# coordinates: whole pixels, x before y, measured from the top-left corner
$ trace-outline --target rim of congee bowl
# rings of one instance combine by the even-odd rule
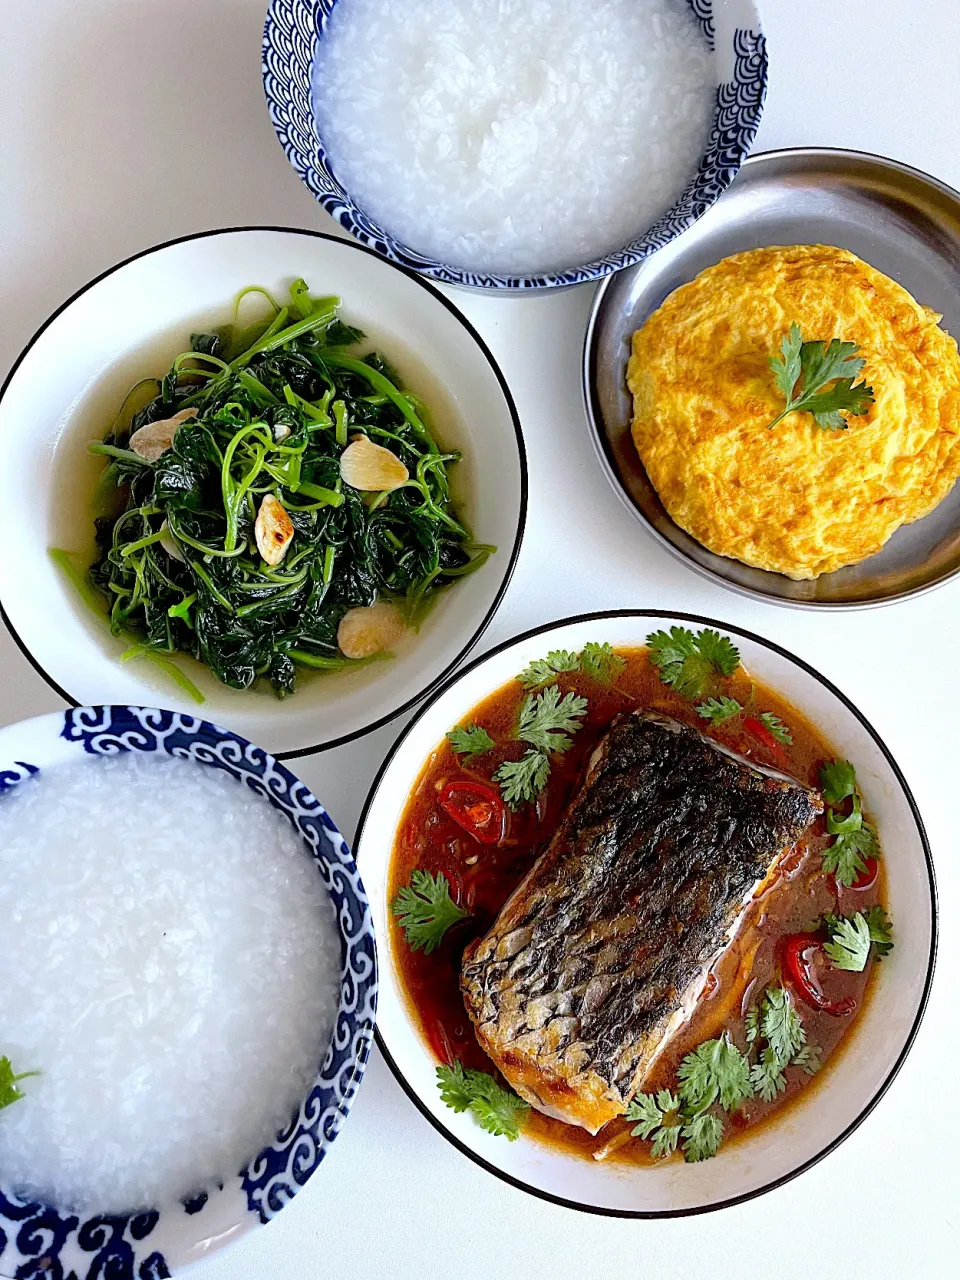
[[[221,1188],[125,1214],[79,1213],[17,1198],[9,1188],[0,1188],[0,1275],[16,1276],[52,1268],[80,1279],[109,1273],[113,1280],[156,1280],[183,1270],[273,1219],[314,1174],[344,1122],[363,1075],[373,1040],[378,988],[377,957],[371,910],[357,868],[343,837],[311,790],[277,759],[242,736],[198,718],[161,709],[124,706],[92,706],[51,713],[0,729],[0,796],[37,774],[90,755],[113,756],[120,752],[161,753],[227,773],[288,818],[303,840],[331,897],[341,941],[339,1006],[331,1039],[312,1086],[288,1125]]]
[[[352,199],[332,170],[315,123],[312,94],[314,53],[337,0],[270,0],[262,38],[262,80],[270,117],[282,149],[303,183],[331,217],[358,240],[394,262],[440,282],[473,289],[524,292],[565,287],[599,279],[650,256],[694,223],[729,185],[752,147],[762,113],[768,78],[768,60],[760,13],[754,0],[687,0],[714,57],[717,81],[717,101],[711,137],[693,178],[675,204],[629,243],[584,265],[538,274],[477,272],[440,262],[395,238]]]

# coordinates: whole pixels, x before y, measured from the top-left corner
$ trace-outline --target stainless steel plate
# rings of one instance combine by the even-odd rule
[[[821,243],[847,248],[904,286],[921,302],[942,313],[946,330],[960,337],[960,194],[925,174],[881,157],[843,150],[799,149],[758,154],[747,161],[726,194],[686,232],[642,263],[613,275],[599,287],[587,332],[584,354],[584,400],[599,454],[612,483],[628,506],[671,551],[703,574],[745,594],[796,606],[860,607],[888,602],[932,588],[960,572],[960,484],[927,518],[900,529],[880,552],[857,565],[802,583],[713,554],[677,526],[666,513],[636,453],[630,436],[631,400],[624,380],[632,335],[673,290],[728,255],[761,246]]]

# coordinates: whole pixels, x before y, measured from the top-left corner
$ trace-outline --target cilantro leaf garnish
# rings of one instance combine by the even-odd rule
[[[792,1064],[804,1070],[809,1076],[813,1076],[822,1067],[822,1051],[821,1046],[807,1043],[794,1058]]]
[[[0,1061],[0,1110],[27,1096],[17,1086],[18,1082],[39,1075],[39,1071],[31,1071],[15,1074],[12,1064],[7,1056],[1,1056]]]
[[[454,751],[458,754],[470,757],[478,755],[490,750],[495,746],[494,742],[485,729],[475,724],[470,724],[462,727],[458,726],[451,730],[446,735]]]
[[[632,1136],[652,1141],[651,1154],[656,1158],[663,1158],[676,1151],[682,1128],[682,1121],[679,1114],[681,1104],[679,1099],[668,1090],[662,1089],[656,1095],[639,1093],[632,1099],[625,1112],[625,1119],[637,1122],[631,1132]]]
[[[659,669],[663,682],[683,695],[692,699],[702,697],[714,676],[731,676],[740,664],[739,652],[728,638],[711,629],[703,629],[697,635],[685,628],[674,626],[668,632],[660,631],[649,634],[646,642],[650,651],[650,658]]]
[[[856,789],[855,769],[849,761],[837,759],[820,766],[819,774],[822,794],[825,801],[830,805],[836,806],[842,803],[844,799],[854,794]]]
[[[391,908],[405,934],[408,945],[414,950],[421,950],[430,955],[440,944],[446,932],[452,925],[469,916],[469,912],[459,907],[451,898],[447,878],[441,873],[435,877],[419,867],[412,872],[410,885],[401,888],[392,901]]]
[[[716,1115],[710,1111],[694,1115],[683,1127],[682,1132],[684,1156],[688,1162],[698,1162],[716,1155],[723,1137],[723,1121]]]
[[[577,671],[580,667],[580,658],[578,654],[563,650],[549,652],[546,658],[533,661],[517,676],[524,688],[533,689],[550,680],[560,673]]]
[[[563,650],[551,651],[546,658],[533,661],[517,677],[525,688],[532,690],[554,679],[557,674],[581,672],[603,684],[610,684],[625,667],[627,661],[615,652],[609,643],[587,642],[579,653]]]
[[[851,811],[846,814],[833,807],[827,811],[826,824],[828,832],[838,838],[822,853],[822,866],[825,872],[832,872],[839,884],[849,888],[866,868],[866,860],[879,855],[879,844],[875,830],[863,817],[861,796],[857,787],[854,768],[849,761],[835,760],[822,766],[820,770],[821,791],[828,805],[837,806],[852,796]]]
[[[883,906],[875,905],[862,913],[868,925],[871,940],[874,945],[876,958],[881,959],[893,949],[892,928],[889,917]]]
[[[499,784],[503,800],[512,809],[516,809],[521,803],[534,801],[546,784],[550,771],[550,763],[548,757],[540,751],[532,749],[527,751],[520,761],[508,761],[501,764],[493,775],[493,780]]]
[[[769,360],[776,384],[786,401],[785,409],[767,426],[772,428],[793,412],[810,411],[817,426],[826,430],[844,430],[849,425],[841,412],[859,416],[865,414],[874,400],[873,389],[862,382],[854,386],[854,380],[865,366],[865,360],[857,355],[858,344],[832,339],[828,344],[821,341],[804,341],[800,327],[795,322],[781,344],[781,355]],[[797,385],[802,377],[802,389],[797,392]]]
[[[766,991],[761,1004],[761,1032],[771,1048],[783,1064],[787,1065],[806,1042],[806,1034],[802,1021],[791,996],[784,986],[771,988]]]
[[[680,1123],[662,1124],[653,1137],[651,1153],[655,1158],[664,1158],[672,1154],[676,1151],[682,1128]]]
[[[529,693],[522,704],[516,737],[531,747],[519,761],[508,761],[500,764],[492,779],[499,784],[504,801],[513,809],[525,802],[532,802],[546,785],[550,771],[550,754],[566,752],[572,744],[571,734],[579,730],[588,706],[587,699],[570,691],[561,698],[559,687],[554,683],[538,694]]]
[[[650,1138],[654,1130],[661,1125],[663,1118],[663,1112],[652,1094],[640,1093],[633,1098],[628,1105],[625,1114],[625,1119],[636,1122],[635,1126],[631,1131],[631,1135],[646,1140]]]
[[[750,1078],[756,1092],[763,1101],[772,1102],[786,1087],[786,1078],[783,1072],[783,1064],[772,1048],[768,1047],[762,1054],[758,1062],[753,1065],[750,1072]]]
[[[748,1045],[752,1045],[756,1040],[759,1034],[760,1026],[759,1008],[754,1005],[749,1008],[745,1018],[745,1034]]]
[[[772,1102],[786,1087],[785,1069],[791,1065],[800,1066],[811,1075],[819,1066],[820,1048],[807,1044],[805,1028],[789,991],[784,986],[767,988],[758,1004],[749,1009],[746,1019],[748,1043],[754,1044],[761,1039],[766,1041],[766,1047],[751,1068],[751,1081],[757,1094],[763,1101]]]
[[[855,972],[862,972],[869,957],[871,944],[875,946],[877,958],[881,958],[889,953],[893,947],[891,924],[885,909],[878,905],[851,916],[829,914],[823,917],[823,923],[829,935],[829,941],[824,944],[824,950],[834,967]]]
[[[848,888],[866,868],[866,857],[875,856],[878,851],[877,836],[871,827],[864,825],[859,829],[840,836],[822,853],[822,866],[824,871],[833,873],[840,884]]]
[[[439,1065],[436,1071],[441,1100],[456,1112],[471,1111],[483,1129],[495,1136],[504,1136],[512,1142],[519,1136],[521,1118],[530,1105],[512,1091],[503,1087],[488,1073],[473,1069],[465,1069],[457,1059],[452,1065]]]
[[[610,684],[626,665],[626,660],[615,652],[609,643],[588,642],[584,646],[580,656],[581,670],[602,684]]]
[[[578,730],[581,726],[579,722],[586,713],[588,704],[586,699],[569,691],[561,700],[559,687],[553,684],[537,695],[528,695],[521,709],[517,737],[544,753],[565,752],[573,742],[568,735]]]
[[[782,720],[772,712],[765,712],[760,714],[758,718],[770,732],[776,741],[784,745],[791,745],[793,740],[789,730]]]
[[[830,938],[824,945],[823,950],[835,968],[855,972],[862,972],[866,966],[870,951],[871,939],[869,924],[860,912],[852,917],[836,916],[825,917],[825,922]]]
[[[718,1100],[724,1109],[730,1110],[752,1095],[749,1064],[727,1033],[719,1038],[705,1042],[684,1057],[676,1071],[683,1103],[691,1110],[702,1111]]]
[[[743,711],[742,705],[735,699],[725,696],[709,698],[697,706],[697,713],[701,718],[709,720],[715,726],[721,725]]]

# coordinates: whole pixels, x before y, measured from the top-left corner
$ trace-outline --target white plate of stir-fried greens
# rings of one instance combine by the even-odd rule
[[[392,717],[435,684],[475,642],[498,604],[520,545],[526,498],[525,462],[517,414],[493,358],[465,320],[435,289],[347,241],[297,230],[247,229],[188,238],[146,252],[95,280],[57,312],[26,348],[0,398],[0,531],[19,552],[0,571],[0,605],[21,646],[50,684],[70,700],[152,703],[224,718],[275,752],[294,754],[344,741]]]

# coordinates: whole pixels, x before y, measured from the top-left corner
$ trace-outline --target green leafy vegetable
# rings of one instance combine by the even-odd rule
[[[532,802],[545,786],[550,772],[549,757],[537,750],[528,750],[520,761],[502,763],[493,775],[493,780],[499,784],[504,801],[513,809],[525,802]]]
[[[684,1057],[677,1070],[677,1078],[683,1100],[689,1108],[700,1111],[718,1101],[728,1111],[752,1095],[749,1064],[726,1033],[719,1038],[705,1042]]]
[[[580,656],[581,669],[586,675],[590,676],[602,684],[608,685],[621,673],[626,664],[626,660],[615,652],[609,643],[588,642],[584,647]]]
[[[862,914],[868,925],[871,941],[874,945],[876,958],[881,959],[893,949],[892,928],[888,914],[882,905],[876,905],[865,910]]]
[[[586,713],[588,700],[571,692],[561,698],[559,688],[555,685],[546,688],[538,695],[528,694],[521,709],[517,737],[544,753],[565,752],[573,741],[568,735],[578,730],[581,726],[579,722]]]
[[[785,1065],[791,1062],[806,1042],[806,1033],[801,1019],[790,994],[784,986],[767,989],[762,1000],[760,1028],[762,1035],[778,1058]]]
[[[854,385],[854,380],[862,371],[865,361],[857,355],[858,344],[833,339],[827,344],[821,341],[804,341],[800,327],[794,323],[781,345],[781,355],[769,361],[778,388],[785,397],[785,409],[768,425],[772,428],[792,412],[806,411],[813,414],[816,425],[825,430],[844,430],[848,425],[841,412],[857,415],[865,414],[874,401],[873,388],[861,383]],[[802,377],[802,388],[797,392],[797,385]]]
[[[782,720],[772,712],[765,712],[760,714],[759,719],[769,731],[777,742],[786,745],[792,744],[792,735]]]
[[[531,747],[519,761],[507,761],[501,764],[493,775],[493,780],[499,784],[504,801],[515,810],[521,803],[533,801],[546,784],[550,771],[550,753],[564,753],[572,744],[571,734],[577,731],[588,706],[587,699],[570,692],[561,697],[558,685],[551,685],[538,694],[528,693],[521,708],[516,736],[520,740],[529,743]]]
[[[471,1111],[483,1129],[495,1136],[504,1136],[513,1142],[519,1135],[523,1114],[529,1110],[529,1105],[512,1091],[504,1088],[488,1073],[472,1069],[465,1069],[458,1059],[451,1065],[437,1066],[438,1087],[443,1102],[457,1112]]]
[[[764,1102],[772,1102],[786,1087],[786,1079],[781,1061],[772,1048],[768,1047],[762,1053],[757,1063],[752,1066],[750,1074],[751,1082],[756,1092]]]
[[[825,801],[830,805],[839,805],[848,797],[854,795],[856,788],[855,769],[849,761],[837,759],[820,766],[819,774],[822,794]]]
[[[792,1064],[804,1070],[808,1075],[812,1076],[818,1072],[822,1065],[822,1051],[821,1046],[807,1043],[795,1056]]]
[[[742,705],[735,699],[725,696],[709,698],[697,706],[697,714],[702,718],[710,721],[713,725],[718,726],[738,715],[743,711]]]
[[[9,1057],[4,1056],[0,1058],[0,1110],[27,1096],[16,1087],[19,1082],[31,1077],[37,1076],[41,1073],[35,1071],[31,1071],[15,1074]]]
[[[876,856],[879,850],[876,834],[871,827],[864,825],[858,829],[841,835],[822,853],[822,867],[827,872],[832,872],[840,884],[849,887],[866,868],[866,858]]]
[[[404,931],[408,944],[412,950],[422,950],[429,955],[439,946],[447,930],[470,914],[455,903],[450,896],[449,883],[442,873],[435,877],[425,870],[416,869],[412,872],[410,885],[401,888],[391,903],[391,909]]]
[[[764,1101],[772,1102],[786,1087],[785,1069],[791,1065],[800,1066],[812,1075],[819,1065],[819,1048],[807,1044],[805,1027],[789,992],[784,986],[767,988],[757,1006],[753,1006],[747,1013],[747,1040],[752,1046],[766,1040],[766,1046],[751,1067],[750,1078],[757,1095]]]
[[[626,665],[626,660],[615,652],[609,643],[588,642],[580,653],[561,650],[549,652],[546,658],[533,661],[520,673],[518,679],[527,689],[534,689],[552,680],[559,674],[581,672],[603,684],[610,684]]]
[[[563,650],[549,652],[546,658],[533,661],[518,676],[519,681],[528,689],[533,689],[553,679],[557,674],[578,671],[580,667],[580,658],[578,654]]]
[[[679,1115],[681,1104],[679,1099],[668,1090],[661,1090],[656,1094],[638,1094],[631,1101],[625,1113],[625,1119],[637,1122],[630,1135],[646,1140],[652,1140],[651,1154],[656,1158],[663,1158],[676,1151],[682,1128],[682,1121]]]
[[[663,1112],[652,1094],[640,1093],[633,1098],[626,1109],[625,1118],[637,1124],[631,1131],[631,1135],[646,1140],[650,1138],[654,1130],[660,1126],[663,1120]]]
[[[822,919],[830,940],[824,944],[824,950],[834,967],[855,972],[862,972],[869,958],[871,945],[875,946],[875,953],[878,958],[886,956],[893,948],[892,932],[889,918],[884,908],[878,905],[851,916],[829,914]]]
[[[852,917],[836,916],[824,917],[830,940],[824,944],[823,950],[835,968],[856,972],[862,972],[866,966],[870,951],[871,941],[870,926],[861,912]]]
[[[756,1040],[759,1034],[760,1028],[760,1016],[758,1007],[755,1004],[748,1009],[745,1019],[745,1034],[748,1045],[752,1045]]]
[[[840,885],[849,887],[866,868],[866,859],[879,855],[879,843],[874,828],[863,819],[861,797],[857,787],[854,768],[848,761],[836,760],[820,767],[821,790],[828,805],[836,806],[852,796],[851,812],[845,814],[831,807],[826,818],[827,831],[838,838],[822,853],[822,867],[827,872],[832,872]]]
[[[474,724],[463,727],[457,726],[446,735],[454,751],[458,754],[470,757],[481,754],[492,749],[496,745],[485,729]]]
[[[337,320],[339,298],[312,298],[304,281],[296,281],[284,306],[257,289],[268,300],[273,317],[245,329],[237,324],[191,338],[191,347],[134,407],[128,402],[104,440],[89,448],[110,460],[104,489],[113,497],[111,514],[96,520],[98,556],[88,575],[115,634],[133,638],[128,654],[167,663],[179,652],[197,658],[225,685],[242,690],[267,681],[279,697],[293,692],[299,672],[335,670],[357,664],[338,649],[338,624],[347,611],[382,599],[397,601],[414,626],[443,588],[481,565],[494,548],[474,544],[451,499],[449,470],[460,454],[440,451],[412,397],[380,355],[349,354],[364,335]],[[390,450],[404,464],[410,479],[390,492],[364,493],[343,482],[339,460],[351,437],[360,435]],[[256,519],[267,495],[277,500],[293,528],[279,564],[262,560],[256,537]],[[181,422],[167,448],[147,459],[129,445],[134,434],[193,409],[197,416]]]
[[[649,634],[647,640],[651,659],[659,669],[663,682],[681,694],[692,699],[702,697],[714,677],[733,675],[740,663],[739,652],[729,639],[710,629],[704,629],[695,634],[685,628],[674,626],[668,632],[660,631]]]
[[[724,1128],[722,1120],[714,1113],[710,1111],[694,1115],[684,1126],[682,1130],[684,1157],[689,1162],[698,1162],[715,1156],[721,1144]]]

